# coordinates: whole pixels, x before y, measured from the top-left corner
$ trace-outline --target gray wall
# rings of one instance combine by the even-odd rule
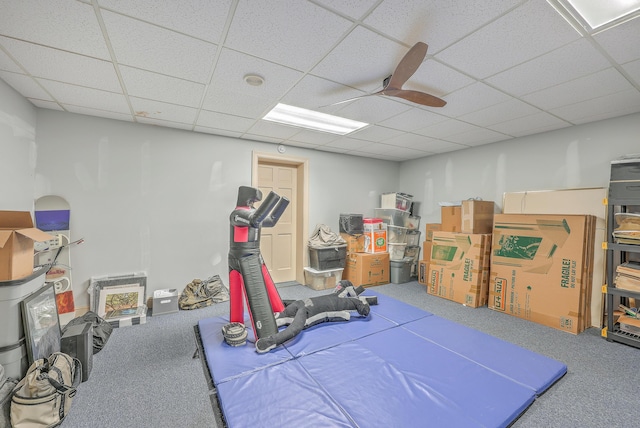
[[[0,79],[0,210],[33,211],[34,180],[36,163],[35,155],[36,117],[36,108],[24,98]]]
[[[628,116],[591,123],[459,151],[429,157],[403,163],[400,171],[399,189],[414,196],[415,200],[420,201],[421,224],[440,222],[439,202],[460,200],[477,197],[495,201],[502,209],[502,197],[505,192],[601,187],[608,187],[611,160],[626,154],[640,153],[640,113]]]
[[[72,249],[73,279],[77,305],[88,305],[86,289],[92,276],[116,275],[144,271],[148,276],[148,296],[156,289],[181,288],[193,279],[219,274],[226,284],[229,229],[228,216],[235,206],[238,186],[251,184],[252,150],[276,154],[276,145],[72,114],[49,110],[38,110],[37,173],[35,198],[47,194],[57,194],[67,199],[72,207],[71,239],[84,238],[85,243]],[[380,194],[398,187],[399,164],[392,162],[380,161],[289,147],[285,155],[309,158],[310,234],[317,223],[325,223],[337,232],[340,212],[358,212],[371,216],[378,203]]]

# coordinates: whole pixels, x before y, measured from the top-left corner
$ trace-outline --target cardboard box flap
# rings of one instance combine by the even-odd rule
[[[32,218],[30,212],[26,211],[0,211],[0,229],[16,229],[31,228],[34,226]]]
[[[24,229],[16,230],[15,232],[31,239],[37,242],[42,242],[47,241],[53,239],[53,236],[40,230],[36,228],[26,228]]]
[[[13,232],[13,230],[0,230],[0,248],[3,248],[4,246],[11,236]]]

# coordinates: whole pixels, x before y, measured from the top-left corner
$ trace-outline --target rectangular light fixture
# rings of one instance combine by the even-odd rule
[[[298,127],[341,135],[345,135],[362,128],[369,124],[315,111],[279,103],[268,113],[262,118],[265,120]]]
[[[640,16],[640,0],[604,0],[600,1],[592,0],[547,0],[578,32],[582,34],[578,26],[585,30],[590,34],[595,34],[622,23]]]

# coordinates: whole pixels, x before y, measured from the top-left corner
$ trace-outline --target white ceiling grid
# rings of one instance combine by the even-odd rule
[[[400,161],[477,146],[594,121],[640,112],[640,19],[635,19],[594,36],[576,31],[544,0],[245,0],[0,0],[0,78],[38,107],[121,120],[367,157]],[[396,98],[373,96],[335,105],[330,104],[377,91],[406,52],[419,40],[429,44],[428,57],[404,87],[429,92],[448,101],[444,108],[427,108]],[[262,121],[262,116],[279,102],[326,112],[369,123],[367,127],[344,137]],[[262,86],[249,86],[243,79],[249,73],[265,78]]]

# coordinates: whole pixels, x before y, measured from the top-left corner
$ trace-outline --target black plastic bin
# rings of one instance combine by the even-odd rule
[[[340,268],[345,268],[347,248],[346,244],[340,246],[325,247],[319,248],[313,247],[309,247],[309,262],[311,268],[319,271]]]

